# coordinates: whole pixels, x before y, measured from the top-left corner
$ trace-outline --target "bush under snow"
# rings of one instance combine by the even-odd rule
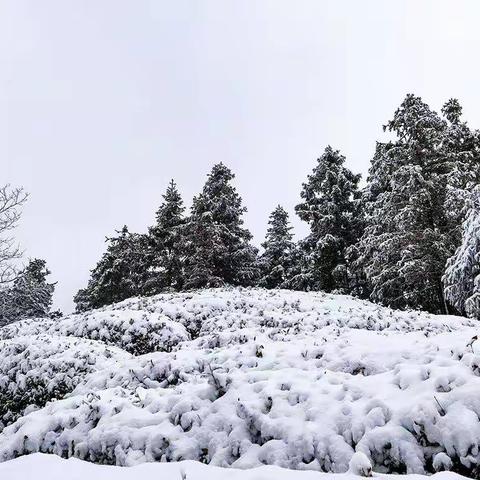
[[[169,351],[181,341],[187,340],[189,336],[182,325],[159,315],[138,310],[130,311],[126,309],[117,310],[105,308],[82,314],[75,314],[59,319],[47,319],[25,320],[11,324],[0,330],[0,339],[8,339],[15,338],[19,335],[31,335],[44,334],[76,337],[99,341],[115,346],[135,355],[156,351]]]
[[[11,423],[24,414],[36,408],[44,406],[47,402],[61,398],[72,391],[81,380],[89,373],[106,368],[109,363],[116,363],[119,359],[130,357],[127,353],[98,343],[76,338],[57,337],[44,335],[24,336],[9,340],[0,340],[0,430],[6,425]]]
[[[21,417],[0,433],[0,459],[7,460],[26,453],[45,452],[107,464],[130,465],[154,461],[197,460],[215,465],[248,468],[270,463],[287,468],[345,472],[366,458],[376,472],[422,473],[448,469],[477,476],[480,462],[480,347],[475,339],[477,322],[463,318],[394,311],[346,296],[253,289],[219,289],[190,293],[161,295],[145,299],[131,299],[111,307],[54,321],[38,320],[20,322],[0,330],[0,338],[31,335],[33,345],[42,344],[42,334],[86,337],[99,346],[99,355],[107,342],[137,355],[117,355],[90,371],[77,368],[77,377],[63,397]],[[138,352],[126,325],[134,331],[153,331],[160,336],[150,343],[145,333]],[[165,325],[159,330],[149,330],[150,318],[153,325]],[[165,347],[158,343],[166,328]],[[122,324],[121,336],[115,327]]]

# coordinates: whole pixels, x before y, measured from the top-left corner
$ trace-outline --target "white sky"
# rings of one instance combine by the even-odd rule
[[[327,144],[342,150],[352,171],[365,173],[383,124],[387,122],[407,92],[419,94],[437,111],[450,96],[458,97],[471,124],[480,128],[479,1],[405,0],[289,0],[188,0],[155,1],[139,0],[0,0],[0,182],[24,186],[31,194],[17,235],[28,256],[45,258],[57,282],[56,305],[69,312],[73,294],[86,283],[91,269],[105,249],[104,238],[126,223],[132,231],[144,231],[151,223],[169,179],[175,178],[187,204],[199,192],[212,165],[222,160],[237,174],[236,185],[248,209],[245,222],[254,234],[256,244],[262,241],[269,213],[279,202],[289,211],[299,236],[306,232],[292,212],[303,182]]]

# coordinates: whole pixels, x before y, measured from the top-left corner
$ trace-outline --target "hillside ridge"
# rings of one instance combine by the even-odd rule
[[[477,322],[467,318],[396,311],[348,296],[247,288],[225,288],[130,299],[102,309],[55,319],[25,320],[0,329],[0,404],[7,404],[0,413],[4,428],[0,435],[0,460],[8,460],[27,453],[44,452],[106,464],[129,465],[157,461],[196,460],[218,466],[248,468],[268,464],[293,469],[345,472],[355,451],[366,453],[375,471],[389,473],[430,473],[448,469],[475,477],[478,471],[480,428],[480,349],[475,340]]]

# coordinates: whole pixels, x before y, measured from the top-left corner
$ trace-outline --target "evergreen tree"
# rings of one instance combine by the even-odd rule
[[[385,143],[378,143],[363,196],[367,222],[364,233],[356,249],[357,256],[356,267],[364,271],[370,283],[372,300],[397,308],[419,308],[435,312],[445,311],[441,279],[446,260],[452,253],[452,234],[449,230],[445,207],[446,192],[450,173],[449,160],[443,147],[449,124],[434,112],[418,97],[408,95],[394,116],[384,128],[396,135],[396,140]]]
[[[145,282],[148,278],[148,236],[129,232],[125,225],[117,237],[105,239],[108,243],[107,250],[103,255],[101,259],[91,272],[91,277],[86,288],[79,291],[74,299],[78,311],[82,311],[121,301],[127,298],[143,294]]]
[[[480,184],[480,133],[470,129],[467,123],[461,120],[462,108],[457,99],[451,99],[442,107],[442,113],[447,121],[447,125],[441,146],[443,160],[440,164],[443,170],[445,194],[444,207],[446,219],[446,230],[450,233],[453,245],[458,246],[461,241],[463,224],[474,187]]]
[[[149,229],[149,261],[151,266],[149,278],[145,286],[145,293],[154,294],[170,289],[181,290],[184,281],[183,276],[183,254],[181,246],[185,221],[183,214],[185,209],[183,201],[174,181],[172,180],[163,196],[164,201],[156,213],[156,224]]]
[[[259,282],[259,286],[270,288],[277,288],[285,286],[290,277],[292,267],[294,244],[292,240],[293,236],[291,232],[292,228],[290,225],[287,213],[280,205],[271,213],[265,241],[262,245],[264,251],[259,260],[262,276]]]
[[[443,280],[445,291],[445,296],[448,301],[456,310],[462,314],[466,314],[471,317],[480,318],[480,186],[473,192],[471,206],[464,222],[463,227],[462,243],[455,253],[455,255],[448,260],[447,266]]]
[[[315,290],[334,291],[345,291],[348,287],[348,276],[346,254],[346,249],[356,241],[359,227],[358,208],[356,200],[360,175],[355,175],[344,166],[345,157],[328,146],[304,185],[301,194],[303,201],[294,208],[301,219],[309,223],[311,232],[300,244],[300,248],[303,253],[300,268],[300,273],[293,278],[289,285],[293,288],[301,288]]]
[[[184,247],[186,252],[185,265],[185,288],[217,287],[225,284],[236,285],[252,285],[258,279],[258,267],[256,261],[257,250],[249,243],[252,237],[249,231],[243,227],[242,215],[246,210],[236,190],[230,183],[234,176],[232,172],[220,162],[214,166],[208,177],[202,192],[194,198],[189,221],[185,228],[186,234]]]
[[[46,266],[45,260],[39,259],[33,259],[13,282],[11,286],[3,289],[0,293],[0,326],[19,320],[27,318],[38,318],[49,316],[55,285],[47,282],[46,277],[51,273]]]
[[[480,181],[479,133],[471,131],[466,123],[461,121],[461,107],[456,99],[451,99],[442,108],[443,119],[418,97],[407,95],[394,117],[384,128],[395,135],[397,139],[384,143],[378,143],[363,195],[364,207],[367,221],[361,241],[353,248],[356,259],[353,266],[368,278],[371,300],[397,308],[418,308],[437,313],[447,311],[447,305],[444,299],[441,279],[446,261],[454,252],[460,241],[462,224],[466,211],[467,200],[473,187]]]

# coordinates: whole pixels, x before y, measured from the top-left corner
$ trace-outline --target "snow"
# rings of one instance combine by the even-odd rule
[[[78,315],[71,315],[59,320],[55,319],[27,320],[11,324],[3,328],[0,334],[0,338],[14,338],[20,335],[34,335],[42,333],[52,335],[71,336],[101,341],[109,345],[117,346],[131,353],[138,354],[161,350],[168,351],[180,341],[189,339],[189,337],[183,326],[166,318],[161,318],[158,314],[145,312],[137,309],[132,311],[125,309],[117,311],[113,309],[105,309]]]
[[[28,375],[51,379],[54,384],[64,373],[57,358],[78,356],[66,343],[73,342],[81,352],[93,348],[91,356],[98,358],[91,369],[72,364],[62,397],[43,395],[0,432],[0,459],[6,461],[27,453],[44,452],[106,464],[128,466],[151,462],[177,462],[190,459],[210,464],[209,477],[216,478],[213,466],[249,469],[269,464],[294,470],[312,470],[336,473],[368,471],[370,463],[374,472],[422,474],[448,469],[475,477],[480,461],[480,345],[474,338],[478,331],[478,321],[459,317],[395,311],[347,296],[297,292],[231,288],[132,299],[92,312],[70,316],[57,320],[27,320],[0,329],[1,344],[28,338],[30,348],[47,358],[48,369],[40,361],[27,364]],[[7,350],[0,372],[14,380],[6,383],[10,392],[14,392],[19,368],[13,353]],[[309,477],[307,473],[285,473],[285,478]],[[146,469],[177,468],[173,466],[139,466]],[[233,472],[240,479],[253,477]],[[0,395],[4,390],[4,381],[0,379]]]
[[[446,298],[459,312],[465,312],[468,316],[478,318],[480,317],[480,186],[473,190],[471,198],[472,204],[464,222],[463,227],[462,241],[460,245],[453,256],[448,260],[445,273],[442,279],[444,285]]]
[[[368,457],[362,452],[356,452],[351,458],[349,462],[349,468],[348,473],[353,473],[351,474],[367,477],[372,477],[372,466],[370,461]]]
[[[0,428],[6,424],[11,423],[23,414],[56,398],[62,398],[65,393],[71,392],[87,373],[101,370],[121,359],[130,358],[129,354],[119,349],[88,340],[74,337],[62,337],[44,334],[30,336],[21,336],[0,341]]]
[[[225,480],[226,474],[225,469],[190,461],[167,463],[145,464],[128,468],[96,465],[73,458],[66,460],[55,456],[37,453],[0,464],[0,478],[21,480],[83,480],[87,478],[98,480],[168,480]],[[264,466],[249,470],[229,470],[228,475],[229,480],[357,480],[361,478],[350,472],[345,474],[332,474],[303,471],[293,471],[274,466]],[[428,478],[432,480],[461,480],[466,478],[451,472],[439,472]],[[372,475],[379,480],[397,480],[399,476],[379,474]],[[406,480],[427,480],[427,477],[419,475],[408,475],[403,477]]]

